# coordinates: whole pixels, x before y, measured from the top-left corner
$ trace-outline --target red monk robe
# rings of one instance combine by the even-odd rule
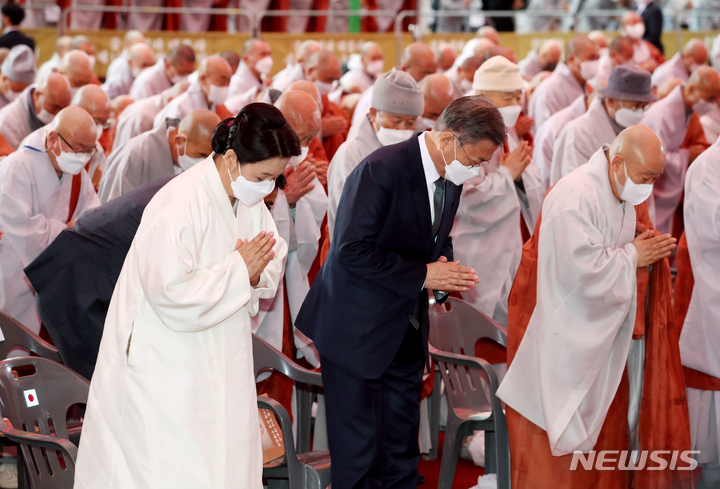
[[[339,147],[346,140],[351,123],[351,120],[346,111],[336,104],[329,101],[327,95],[322,95],[322,101],[323,107],[322,118],[331,117],[343,117],[347,123],[344,130],[329,136],[323,136],[323,145],[327,157],[331,160]]]
[[[633,337],[645,336],[645,365],[639,427],[640,450],[658,450],[681,451],[690,450],[689,419],[683,375],[678,346],[679,332],[675,325],[670,298],[671,279],[668,261],[664,259],[653,266],[650,275],[646,269],[638,269],[638,293],[636,322]],[[513,489],[679,489],[693,488],[693,471],[663,470],[623,471],[619,470],[587,471],[579,463],[575,472],[569,470],[573,455],[552,457],[547,433],[508,407],[506,416],[509,430]],[[512,363],[536,304],[538,238],[542,215],[540,215],[533,236],[523,247],[523,255],[510,296],[508,324],[508,367]],[[628,410],[629,398],[628,374],[626,369],[593,450],[629,450]],[[653,228],[645,203],[636,207],[638,232]],[[648,465],[657,466],[648,459]]]

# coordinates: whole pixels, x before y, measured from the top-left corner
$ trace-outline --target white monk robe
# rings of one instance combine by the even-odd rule
[[[686,133],[690,114],[686,110],[682,96],[682,86],[678,86],[667,96],[651,105],[645,112],[639,123],[653,130],[661,141],[666,153],[666,163],[663,174],[655,183],[653,189],[653,194],[655,205],[655,218],[654,223],[657,231],[664,234],[671,234],[674,216],[682,195],[684,179],[689,163],[689,150],[681,149]]]
[[[168,95],[164,92],[133,103],[125,108],[118,119],[112,150],[114,151],[134,137],[151,130],[153,127],[154,118],[167,103]]]
[[[700,117],[700,121],[707,141],[712,144],[717,140],[720,135],[720,107],[715,106],[710,113],[707,114]]]
[[[363,92],[362,96],[356,105],[355,111],[353,113],[352,121],[352,125],[356,124],[368,114],[371,106],[372,95],[373,91],[373,86],[372,86]]]
[[[258,92],[258,87],[252,87],[246,92],[242,94],[230,97],[226,100],[224,104],[227,110],[229,110],[231,114],[237,114],[243,108],[251,103],[255,102],[257,98]]]
[[[720,336],[717,331],[720,320],[720,284],[717,279],[717,274],[720,269],[720,166],[720,143],[716,142],[699,156],[688,169],[685,182],[684,222],[693,275],[695,281],[687,313],[680,337],[679,346],[683,365],[714,377],[720,377]],[[699,463],[714,464],[716,471],[720,460],[720,403],[719,392],[686,388],[689,409],[692,450],[701,450],[695,457]]]
[[[534,92],[529,104],[529,116],[535,119],[535,131],[536,133],[549,118],[555,113],[568,106],[580,96],[585,94],[584,87],[580,85],[571,72],[567,65],[561,62],[558,65],[553,74],[541,83]]]
[[[271,87],[281,91],[282,92],[286,91],[290,84],[296,81],[300,81],[305,80],[304,68],[299,62],[293,62],[292,63],[288,63],[286,67],[275,75],[272,82]]]
[[[127,48],[124,48],[120,54],[116,58],[112,60],[107,69],[106,74],[106,81],[111,79],[117,76],[121,73],[126,69],[130,70],[129,69],[129,52]]]
[[[560,456],[579,451],[588,452],[594,446],[629,359],[636,312],[637,251],[631,241],[635,238],[636,218],[634,207],[620,202],[613,194],[608,176],[608,163],[604,150],[598,150],[587,164],[560,181],[545,198],[538,240],[537,303],[515,357],[496,395],[520,414],[547,432],[553,456]],[[637,354],[642,356],[642,348],[637,348]],[[631,399],[638,394],[631,389]]]
[[[182,120],[186,116],[197,110],[210,110],[214,112],[216,108],[215,104],[208,105],[205,95],[199,83],[192,83],[186,92],[175,98],[162,109],[156,116],[153,123],[153,127],[157,127],[165,123],[166,118]]]
[[[361,64],[358,68],[349,70],[346,74],[341,77],[339,83],[343,90],[350,91],[353,87],[357,87],[359,90],[359,94],[365,92],[369,87],[373,85],[376,80],[376,77],[372,76],[365,72],[364,68]]]
[[[35,82],[37,83],[46,78],[51,74],[57,72],[61,61],[61,58],[56,51],[51,58],[40,66],[37,71],[35,78]]]
[[[109,308],[89,396],[75,476],[75,489],[124,488],[262,489],[262,458],[252,350],[251,317],[257,313],[259,299],[274,297],[288,246],[278,236],[274,259],[267,265],[256,287],[251,287],[245,262],[236,249],[237,239],[253,239],[260,231],[277,232],[273,221],[263,201],[250,208],[238,202],[236,217],[212,158],[207,159],[165,185],[148,204],[121,271]]]
[[[148,97],[159,94],[174,85],[168,78],[165,69],[165,62],[164,58],[160,58],[156,64],[151,67],[144,70],[135,79],[129,94],[136,102]]]
[[[101,86],[111,100],[121,95],[128,95],[132,88],[135,78],[132,74],[131,69],[127,63],[126,63],[124,67],[120,67],[119,72],[111,77],[107,75],[106,82]]]
[[[595,89],[599,88],[606,85],[613,67],[612,61],[609,54],[605,54],[600,57],[598,65],[598,71],[595,77],[591,79],[588,83]]]
[[[16,100],[0,110],[0,132],[5,138],[12,148],[18,149],[23,139],[36,130],[46,125],[41,120],[38,120],[34,104],[32,100],[32,95],[35,89],[35,85],[31,85],[16,98]]]
[[[524,192],[517,187],[509,170],[498,164],[502,150],[498,148],[489,165],[481,169],[481,174],[464,184],[461,199],[462,205],[458,208],[451,234],[455,258],[465,265],[482,271],[482,279],[475,289],[462,293],[462,298],[503,326],[507,326],[509,294],[521,259],[523,242],[520,223],[521,213],[529,232],[533,233],[544,195],[541,186],[541,171],[532,162],[524,171],[522,177]],[[508,128],[508,145],[511,152],[518,146],[518,139],[514,128]]]
[[[0,243],[0,310],[14,318],[34,332],[39,333],[41,324],[36,307],[35,293],[23,270],[31,262],[67,227],[73,177],[65,173],[60,180],[46,152],[44,134],[37,133],[28,142],[28,147],[23,147],[0,162],[0,227],[5,233]],[[87,172],[81,171],[82,184],[79,199],[71,221],[80,217],[83,213],[101,205]]]
[[[519,61],[518,65],[520,70],[520,74],[525,81],[530,81],[538,74],[544,70],[540,64],[537,51],[533,49],[523,60]]]
[[[229,88],[228,98],[243,94],[247,92],[252,88],[256,88],[259,93],[264,87],[263,82],[255,76],[244,62],[241,62],[237,70],[231,78]]]
[[[683,60],[682,55],[679,51],[671,59],[666,61],[656,68],[656,69],[652,74],[652,86],[656,87],[673,78],[678,78],[685,82],[689,79],[689,74]]]
[[[571,124],[566,124],[560,133],[553,147],[553,153],[551,166],[550,185],[556,184],[560,179],[579,167],[587,163],[594,153],[605,144],[610,144],[623,129],[613,120],[608,115],[599,97],[593,100],[586,113],[573,120]]]
[[[101,181],[98,192],[101,201],[105,203],[130,191],[148,181],[167,175],[176,174],[182,170],[173,162],[168,136],[172,127],[167,125],[155,128],[132,139],[127,143],[110,154]]]
[[[554,144],[562,129],[573,120],[585,113],[587,107],[585,95],[579,97],[569,106],[554,114],[548,120],[535,134],[532,161],[541,171],[542,175],[542,184],[543,194],[550,188],[550,175]]]
[[[329,166],[327,183],[329,204],[328,211],[328,225],[329,237],[331,240],[334,232],[334,224],[338,206],[346,180],[352,171],[359,165],[362,160],[383,146],[378,140],[367,117],[364,123],[360,124],[357,135],[353,140],[345,141],[337,150]]]
[[[295,346],[314,367],[320,366],[319,358],[311,340],[294,327],[295,320],[310,287],[308,273],[318,253],[322,224],[328,208],[328,200],[323,187],[316,178],[312,183],[316,187],[297,202],[294,210],[290,208],[285,193],[280,188],[271,210],[272,216],[277,226],[279,235],[288,243],[288,254],[283,273],[285,280],[280,282],[276,296],[271,299],[260,300],[258,315],[252,320],[253,332],[282,352],[284,321],[284,290],[286,286]]]

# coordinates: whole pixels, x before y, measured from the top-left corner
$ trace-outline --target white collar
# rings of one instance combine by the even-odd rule
[[[420,135],[418,140],[420,148],[421,157],[426,181],[428,186],[434,183],[440,176],[429,153],[425,136],[430,133],[428,131],[421,134]]]

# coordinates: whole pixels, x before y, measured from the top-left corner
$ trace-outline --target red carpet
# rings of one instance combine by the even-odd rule
[[[469,489],[477,484],[478,477],[484,474],[484,469],[480,467],[476,467],[472,462],[460,459],[458,462],[453,482],[452,489]],[[438,487],[440,467],[442,456],[442,449],[444,437],[444,433],[440,432],[440,447],[438,459],[434,461],[426,461],[421,459],[419,466],[419,472],[425,475],[426,481],[424,485],[418,487],[422,489],[435,489]]]

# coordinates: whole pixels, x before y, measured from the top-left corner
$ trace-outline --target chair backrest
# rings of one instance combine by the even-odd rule
[[[447,358],[442,358],[442,352],[437,352],[440,354],[432,356],[437,363],[444,383],[450,408],[459,416],[468,416],[474,413],[485,413],[488,417],[493,411],[493,389],[487,372],[494,376],[493,383],[497,389],[497,377],[492,367],[487,364],[488,370],[481,369],[476,366],[463,365],[462,362],[457,362]],[[476,357],[465,357],[472,362],[477,362]]]
[[[322,387],[322,380],[320,372],[314,372],[299,365],[258,336],[253,333],[253,351],[254,373],[256,380],[261,373],[275,371],[281,373],[294,381],[306,384],[318,386]]]
[[[40,356],[55,361],[60,362],[61,358],[56,348],[42,339],[17,321],[4,313],[0,313],[0,330],[5,339],[0,342],[0,360],[7,358],[8,352],[14,348],[19,347],[23,347]]]
[[[3,417],[7,417],[16,429],[68,439],[67,412],[73,405],[86,404],[89,392],[89,382],[63,365],[40,357],[19,357],[0,362],[0,411]],[[74,475],[74,461],[65,459],[58,452],[22,445],[22,451],[25,463],[33,488],[72,487]]]
[[[442,305],[434,304],[429,310],[430,324],[430,333],[429,340],[430,344],[439,350],[463,355],[474,356],[476,343],[481,339],[488,339],[496,342],[502,346],[507,347],[507,333],[505,329],[485,314],[466,302],[456,298],[451,297]]]

